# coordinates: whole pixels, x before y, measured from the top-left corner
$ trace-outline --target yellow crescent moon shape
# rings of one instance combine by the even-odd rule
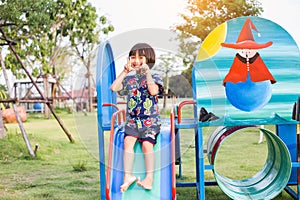
[[[221,47],[221,43],[225,41],[227,32],[227,24],[228,23],[224,22],[213,30],[206,38],[203,42],[200,48],[199,52],[197,56],[196,61],[200,61],[205,60],[213,56],[218,52]]]

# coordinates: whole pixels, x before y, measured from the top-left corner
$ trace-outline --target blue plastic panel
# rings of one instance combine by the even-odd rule
[[[128,200],[135,199],[138,197],[141,199],[157,200],[158,199],[163,200],[167,200],[172,199],[172,167],[171,144],[170,131],[169,127],[162,127],[162,130],[157,139],[157,143],[154,147],[155,157],[156,162],[155,164],[154,181],[152,190],[147,191],[136,185],[136,183],[132,184],[125,193],[120,193],[120,187],[123,181],[123,168],[124,130],[116,128],[115,135],[113,154],[112,164],[111,179],[110,191],[111,199],[116,200]],[[142,179],[145,177],[145,173],[144,156],[142,151],[141,144],[137,142],[135,146],[135,159],[133,169],[133,175]]]
[[[110,86],[115,79],[116,78],[115,69],[115,65],[114,58],[112,50],[110,43],[107,41],[100,45],[98,52],[97,65],[97,74],[96,79],[97,83],[98,117],[99,124],[101,124],[104,129],[110,128],[110,123],[113,112],[115,112],[114,108],[110,107],[103,107],[102,105],[103,103],[107,103],[116,104],[116,93],[115,93],[110,90]]]

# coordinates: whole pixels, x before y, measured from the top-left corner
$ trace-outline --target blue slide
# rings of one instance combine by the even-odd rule
[[[120,191],[120,187],[123,181],[123,159],[124,137],[124,131],[122,127],[115,129],[114,140],[112,152],[112,157],[110,174],[109,189],[109,195],[111,200],[128,200],[137,199],[158,200],[156,199],[164,200],[168,200],[172,199],[172,176],[173,178],[172,169],[172,152],[171,137],[170,126],[166,127],[162,127],[161,132],[158,137],[157,143],[154,147],[155,157],[155,162],[154,180],[152,190],[146,190],[136,185],[136,182],[130,186],[126,192],[122,193]],[[141,145],[138,141],[134,147],[135,153],[135,157],[133,169],[133,175],[142,179],[145,177],[145,171],[144,156],[142,150]]]

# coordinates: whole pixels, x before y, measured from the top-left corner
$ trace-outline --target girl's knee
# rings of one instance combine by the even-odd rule
[[[144,141],[142,144],[142,149],[144,153],[152,153],[153,151],[153,144],[152,143],[148,141]]]

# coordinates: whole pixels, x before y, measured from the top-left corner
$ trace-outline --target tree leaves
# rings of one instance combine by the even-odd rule
[[[55,73],[52,75],[57,75],[55,70],[56,62],[64,51],[59,50],[67,46],[76,48],[82,52],[87,52],[87,44],[98,44],[100,39],[99,34],[103,33],[107,34],[115,29],[110,25],[105,17],[101,17],[100,20],[97,20],[98,16],[95,7],[85,0],[3,0],[0,6],[0,40],[3,45],[12,43],[16,45],[15,49],[27,65],[32,66],[32,72],[35,76],[41,73]],[[22,71],[16,59],[8,53],[7,58],[5,58],[5,62],[9,69],[19,78],[23,77]],[[99,31],[99,21],[102,26],[105,26],[104,31]]]

